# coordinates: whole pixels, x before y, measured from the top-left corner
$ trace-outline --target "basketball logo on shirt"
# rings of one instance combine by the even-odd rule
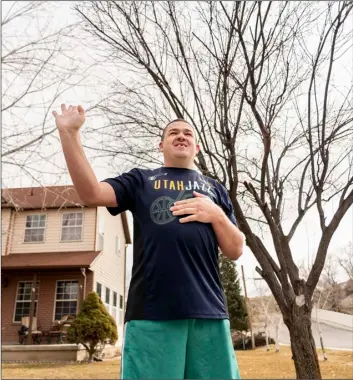
[[[172,222],[176,218],[170,210],[174,203],[180,200],[188,199],[193,197],[192,193],[185,193],[185,191],[181,191],[176,199],[174,199],[168,196],[162,196],[156,199],[152,204],[150,208],[150,215],[153,222],[160,225],[166,224]]]

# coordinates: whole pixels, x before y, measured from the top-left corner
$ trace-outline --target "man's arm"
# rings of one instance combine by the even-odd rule
[[[244,239],[243,235],[237,227],[233,224],[222,210],[220,210],[219,215],[214,217],[214,221],[212,223],[213,228],[215,232],[219,246],[223,254],[232,260],[236,260],[242,255],[243,249]]]
[[[115,193],[111,185],[103,182],[99,183],[87,159],[82,146],[79,131],[85,120],[85,112],[81,106],[75,107],[69,105],[68,110],[65,105],[61,105],[62,114],[58,115],[54,110],[53,114],[55,118],[65,158],[69,172],[75,188],[81,200],[87,205],[117,207],[117,202]]]
[[[175,203],[171,210],[175,216],[190,215],[180,219],[181,223],[196,221],[204,223],[211,223],[215,232],[219,246],[223,253],[231,260],[236,260],[241,256],[243,249],[244,239],[243,235],[240,231],[229,219],[220,207],[214,203],[206,196],[200,193],[194,192],[195,198],[185,200],[176,202]]]

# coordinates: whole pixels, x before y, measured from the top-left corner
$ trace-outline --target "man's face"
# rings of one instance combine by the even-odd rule
[[[168,160],[179,159],[190,159],[192,162],[200,148],[196,143],[196,138],[194,130],[187,122],[183,121],[175,121],[168,126],[165,132],[164,140],[159,143],[160,150]]]

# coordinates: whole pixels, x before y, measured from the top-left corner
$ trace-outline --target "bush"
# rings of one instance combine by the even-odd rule
[[[266,346],[266,339],[264,335],[260,334],[256,334],[255,337],[255,346],[257,347],[261,347]],[[240,337],[239,337],[234,340],[233,341],[233,346],[235,350],[244,350],[243,341],[244,340]],[[251,339],[252,338],[248,336],[244,338],[245,342],[245,350],[253,349],[252,348]],[[273,338],[269,337],[268,339],[268,343],[271,344],[275,344],[275,342]]]
[[[99,296],[94,292],[88,294],[82,305],[81,309],[79,313],[68,330],[68,341],[72,343],[81,344],[85,347],[89,355],[89,362],[92,362],[95,353],[96,353],[98,344],[104,344],[108,339],[112,345],[117,341],[118,337],[117,328],[115,321],[109,314]]]

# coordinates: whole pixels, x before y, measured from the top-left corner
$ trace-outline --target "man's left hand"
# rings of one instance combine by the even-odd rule
[[[220,207],[213,202],[210,198],[205,195],[201,194],[197,192],[193,192],[194,198],[189,199],[175,202],[174,206],[170,208],[174,216],[189,215],[179,220],[182,223],[192,222],[197,221],[203,223],[212,223],[218,218],[222,215],[223,211]]]

